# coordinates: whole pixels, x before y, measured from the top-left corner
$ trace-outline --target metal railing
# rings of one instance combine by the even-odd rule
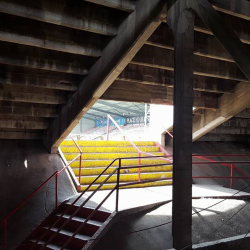
[[[117,123],[112,117],[112,116],[108,114],[107,117],[107,142],[109,139],[109,135],[110,119],[112,122],[117,128],[120,132],[130,143],[135,149],[137,152],[139,157],[138,158],[138,164],[140,167],[141,163],[142,153],[143,155],[152,156],[156,156],[150,153],[141,151],[128,136],[121,128]],[[140,182],[141,178],[141,170],[139,166],[138,171],[138,179]],[[171,159],[169,159],[165,157],[161,157],[161,158],[169,163],[170,161],[171,163]]]
[[[3,245],[2,249],[5,250],[6,248],[7,229],[7,223],[10,218],[22,207],[26,204],[27,200],[28,201],[34,196],[50,181],[54,178],[55,178],[55,208],[59,207],[58,206],[58,176],[67,169],[70,165],[72,163],[79,157],[82,155],[80,154],[79,154],[63,168],[59,171],[57,171],[54,173],[37,188],[27,197],[14,209],[6,216],[0,221],[0,226],[3,225]]]
[[[162,181],[172,180],[172,177],[155,179],[124,183],[120,184],[120,175],[121,170],[138,168],[138,165],[130,166],[122,166],[122,160],[129,160],[138,159],[142,157],[138,157],[132,157],[118,158],[112,161],[95,179],[77,198],[64,212],[62,212],[58,219],[48,228],[43,235],[36,240],[36,244],[28,249],[33,249],[42,239],[61,219],[83,196],[86,192],[91,190],[91,187],[94,187],[94,190],[90,196],[85,200],[83,202],[60,228],[57,229],[57,230],[44,245],[42,249],[46,247],[70,221],[78,212],[108,181],[113,175],[117,175],[116,184],[111,190],[93,211],[87,218],[79,227],[71,237],[65,243],[61,249],[66,248],[69,243],[73,240],[75,235],[80,231],[95,214],[98,210],[103,204],[111,195],[116,190],[115,211],[118,212],[119,210],[119,189],[122,188],[131,187],[139,183],[142,184],[155,182]],[[231,169],[231,176],[193,176],[192,179],[230,179],[230,185],[232,188],[233,179],[248,179],[249,181],[250,177],[237,167],[236,168],[235,164],[249,164],[250,161],[215,161],[211,162],[204,161],[200,162],[193,162],[193,165],[206,165],[204,164],[213,165],[218,165],[231,168],[239,172],[242,176],[233,176],[233,172]],[[57,176],[70,166],[70,164],[76,160],[82,154],[79,154],[66,166],[61,170],[56,172],[50,177],[41,185],[18,206],[0,222],[0,226],[2,223],[4,227],[4,234],[3,249],[6,249],[6,229],[7,221],[12,215],[41,189],[45,185],[55,176]],[[250,155],[194,155],[194,157],[223,157],[221,156],[230,157],[249,157]],[[104,175],[109,168],[114,167],[114,163],[118,161],[118,167],[115,167],[111,173],[107,175],[104,181],[100,183],[97,183],[100,177]],[[172,163],[164,163],[160,164],[150,164],[140,165],[140,168],[143,169],[151,167],[159,167],[161,166],[172,165]],[[155,158],[160,159],[165,157],[159,156],[147,156],[143,159],[150,159]],[[56,209],[58,205],[57,184],[57,180],[56,183]]]
[[[102,177],[109,168],[112,167],[115,162],[118,161],[118,166],[107,176],[103,182],[99,183],[95,190],[79,207],[70,217],[56,232],[46,243],[44,246],[45,248],[67,224],[77,213],[95,194],[98,191],[104,186],[113,175],[117,176],[115,185],[87,218],[76,230],[68,240],[64,244],[61,249],[67,248],[68,244],[72,242],[77,233],[79,233],[88,222],[96,213],[98,210],[111,195],[116,190],[115,207],[115,212],[119,212],[119,192],[120,188],[125,188],[131,187],[138,184],[138,183],[142,184],[155,182],[172,180],[172,177],[148,180],[144,180],[133,182],[124,183],[120,184],[120,175],[121,170],[138,168],[138,165],[132,166],[122,166],[122,160],[137,159],[141,157],[130,157],[128,158],[118,158],[112,161],[103,171],[87,188],[72,204],[72,206],[82,197],[84,193],[91,189],[92,186],[95,185],[99,178]],[[212,178],[214,179],[218,178],[219,179],[245,179],[250,180],[250,177],[246,176],[241,177],[225,176],[194,176],[191,178],[196,179]],[[233,164],[239,163],[244,164],[249,164],[250,161],[216,161],[208,163],[214,165],[216,164],[222,166],[227,166],[228,163]],[[171,163],[158,164],[142,165],[139,167],[143,169],[150,167],[159,166],[173,165]],[[199,165],[208,164],[207,162],[193,162],[193,165]],[[158,156],[147,156],[146,159],[157,158],[163,158]],[[58,222],[63,215],[60,217],[52,226],[51,224],[50,230]],[[234,166],[233,169],[240,170]],[[241,169],[238,173],[242,173]],[[38,239],[37,242],[38,243],[40,239]],[[67,211],[71,208],[69,207]],[[41,238],[45,236],[43,235]]]
[[[61,227],[57,229],[57,230],[43,246],[44,249],[72,219],[78,212],[109,180],[113,175],[117,176],[115,185],[111,190],[75,232],[65,243],[61,249],[65,249],[69,243],[73,240],[76,234],[82,229],[114,191],[116,191],[115,207],[115,211],[119,212],[119,189],[122,188],[131,187],[138,184],[150,183],[154,182],[172,180],[173,177],[144,180],[139,179],[139,181],[124,183],[120,184],[120,180],[121,170],[138,168],[138,165],[130,166],[122,166],[122,160],[132,160],[139,159],[139,168],[143,169],[151,167],[158,167],[172,165],[172,163],[152,164],[146,164],[142,165],[140,161],[142,157],[141,154],[148,154],[143,152],[142,152],[135,146],[133,142],[129,140],[134,147],[138,149],[139,157],[131,157],[117,158],[110,163],[77,198],[72,204],[70,204],[54,223],[45,231],[43,235],[36,240],[35,245],[28,249],[33,249],[42,239],[62,218],[83,196],[88,191],[94,190],[90,196],[82,202],[75,211]],[[240,154],[228,155],[193,155],[193,157],[198,158],[205,161],[199,162],[193,162],[193,165],[217,165],[231,168],[231,176],[193,176],[192,179],[230,179],[230,187],[232,188],[233,184],[233,180],[243,179],[244,180],[250,180],[250,177],[237,167],[234,164],[250,164],[250,161],[218,161],[207,158],[208,157],[250,157],[250,155],[238,155]],[[76,147],[78,148],[79,154],[62,169],[53,174],[13,210],[5,217],[0,222],[0,226],[3,225],[3,250],[7,249],[6,248],[7,222],[13,214],[17,212],[20,208],[46,185],[49,181],[55,177],[55,208],[58,208],[58,176],[66,169],[70,169],[69,166],[80,157],[79,166],[79,178],[80,182],[78,188],[79,191],[81,188],[82,151],[76,141],[72,138]],[[97,181],[105,174],[107,170],[114,166],[114,165],[118,160],[118,167],[115,167],[113,171],[109,174],[105,176],[107,177],[100,183]],[[165,156],[167,157],[150,155],[148,156],[144,156],[143,159],[154,159],[152,158],[163,159],[169,162],[169,157],[173,156]],[[235,170],[243,176],[233,176]],[[115,123],[112,117],[108,117]]]
[[[80,182],[81,184],[81,177],[80,172],[81,174],[82,158],[82,153],[83,153],[81,149],[73,137],[71,137],[75,145],[78,149],[79,150],[79,154],[75,157],[68,163],[67,164],[65,160],[64,162],[65,166],[59,171],[54,172],[51,176],[47,179],[37,188],[27,197],[13,210],[6,216],[0,221],[0,226],[3,225],[3,248],[1,249],[5,250],[6,248],[7,228],[7,222],[21,207],[25,205],[27,201],[28,201],[34,196],[47,184],[54,178],[55,178],[55,208],[59,207],[58,206],[58,176],[67,169],[73,179],[78,191],[79,191],[81,187]],[[75,177],[75,176],[72,172],[70,165],[78,159],[79,157],[79,183],[78,181]]]

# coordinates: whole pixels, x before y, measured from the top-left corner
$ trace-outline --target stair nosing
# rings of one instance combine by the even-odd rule
[[[100,227],[101,225],[102,227],[103,222],[97,221],[98,220],[94,220],[90,219],[92,220],[88,220],[87,224],[89,224]],[[86,221],[87,218],[83,218],[78,216],[73,216],[71,220],[73,220],[83,223],[85,221]],[[72,215],[63,215],[63,218],[67,219]],[[60,217],[61,215],[61,213],[56,214],[57,217]]]
[[[81,234],[77,234],[73,237],[80,240],[85,241],[87,242],[90,238],[91,240],[91,237],[86,235]],[[70,237],[75,233],[64,229],[63,229],[59,231],[59,234],[62,234]],[[54,232],[56,232],[59,228],[54,227],[53,226],[50,230]],[[48,230],[49,227],[44,227],[42,228]],[[86,237],[88,239],[83,239]]]

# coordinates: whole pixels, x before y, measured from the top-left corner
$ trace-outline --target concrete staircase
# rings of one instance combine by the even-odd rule
[[[84,191],[93,180],[116,158],[129,157],[138,157],[138,154],[135,148],[131,146],[130,142],[124,141],[77,141],[78,144],[83,152],[82,157],[81,184],[81,191]],[[166,165],[164,166],[159,166],[144,168],[141,169],[141,181],[146,180],[159,179],[172,177],[172,166]],[[156,145],[156,143],[152,141],[138,141],[134,144],[143,152],[147,152],[159,156],[165,156],[165,153],[160,151],[160,147]],[[72,140],[65,140],[60,147],[65,157],[68,162],[74,159],[79,153],[79,151]],[[138,168],[135,169],[123,170],[120,176],[120,184],[125,183],[138,181]],[[125,187],[128,188],[154,186],[171,185],[173,181],[169,180],[160,181],[149,183],[139,183],[135,185]],[[90,190],[94,190],[114,169],[118,164],[117,160],[105,173],[103,176],[99,178],[95,185],[92,186]],[[112,189],[116,184],[117,178],[115,174],[109,179],[107,183],[103,185],[101,189]],[[162,164],[167,163],[164,159],[142,159],[140,164]],[[122,166],[139,166],[139,163],[138,159],[122,160]],[[76,177],[79,181],[79,159],[71,164],[71,167]]]
[[[77,250],[83,249],[84,247],[88,248],[87,244],[95,235],[99,235],[101,232],[112,218],[112,213],[99,209],[80,231],[76,234],[69,244],[64,245],[70,238],[78,229],[91,214],[95,209],[86,206],[82,207],[78,205],[73,205],[72,208],[70,203],[64,202],[53,212],[31,233],[29,237],[22,242],[16,249],[17,250],[41,249],[56,250],[60,250],[63,246],[67,249]],[[60,230],[57,230],[61,227],[64,227]],[[72,219],[69,218],[73,215]],[[60,231],[57,233],[55,232]]]

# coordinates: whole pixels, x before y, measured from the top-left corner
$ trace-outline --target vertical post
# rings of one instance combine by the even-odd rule
[[[232,190],[233,182],[233,177],[232,179],[233,175],[233,167],[234,167],[232,163],[231,166],[231,176],[230,187]]]
[[[141,161],[141,153],[139,153],[139,162],[138,175],[138,181],[141,181],[141,167],[140,169]]]
[[[121,159],[119,159],[119,165],[117,174],[117,178],[116,193],[116,212],[118,212],[119,206],[118,208],[119,204],[119,189],[120,175],[121,161]]]
[[[55,208],[59,207],[58,206],[58,172],[55,176]]]
[[[79,167],[79,182],[81,186],[81,175],[82,161],[82,153],[80,153]]]
[[[192,128],[193,106],[193,64],[194,42],[194,13],[190,10],[186,10],[185,1],[177,1],[170,9],[168,16],[168,21],[170,26],[174,32],[175,41],[174,62],[174,102],[173,149],[173,205],[172,209],[173,221],[172,227],[173,243],[173,248],[179,250],[184,248],[186,249],[192,249],[191,244],[192,246]]]
[[[6,250],[6,244],[7,230],[7,221],[5,218],[3,225],[3,248],[1,249]]]
[[[109,139],[109,134],[110,120],[108,116],[107,123],[107,142]]]

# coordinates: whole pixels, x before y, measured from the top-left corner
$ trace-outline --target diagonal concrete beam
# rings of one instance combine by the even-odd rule
[[[198,139],[220,125],[228,120],[245,109],[249,107],[250,101],[250,82],[242,82],[236,86],[233,94],[226,94],[222,95],[219,99],[219,104],[218,102],[219,107],[217,111],[204,110],[204,114],[200,115],[194,115],[193,120],[193,141]]]
[[[140,0],[137,4],[134,12],[128,16],[118,29],[117,35],[106,47],[102,52],[102,56],[91,69],[88,76],[83,81],[76,92],[71,98],[68,104],[63,107],[58,117],[53,121],[46,134],[44,141],[48,148],[57,148],[75,126],[81,118],[93,105],[102,95],[118,76],[131,60],[160,24],[162,20],[166,15],[164,14],[160,15],[166,2],[165,0]]]
[[[249,62],[250,54],[244,45],[227,24],[223,22],[222,18],[220,16],[210,3],[206,0],[192,1],[194,0],[185,0],[186,7],[194,10],[201,19],[205,24],[212,32],[218,39],[234,60],[235,62],[249,80],[250,80],[250,66]]]
[[[219,11],[224,13],[228,14],[241,18],[248,20],[250,20],[250,2],[246,0],[209,0],[210,3],[213,4],[214,8]]]

